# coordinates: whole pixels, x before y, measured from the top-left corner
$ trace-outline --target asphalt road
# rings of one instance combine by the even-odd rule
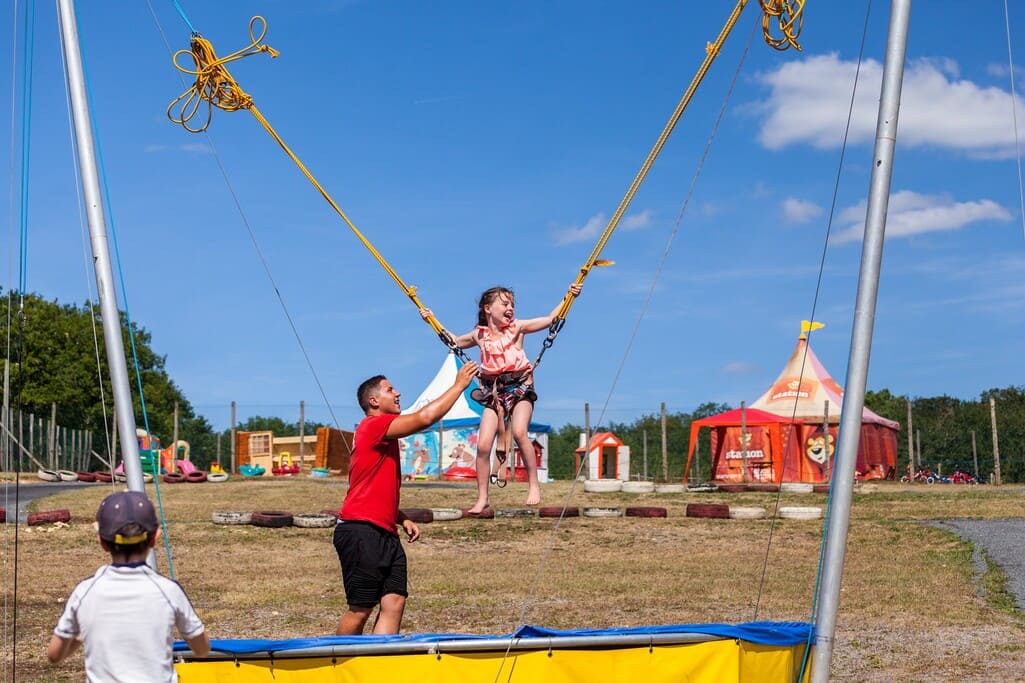
[[[27,506],[31,501],[58,493],[82,487],[101,486],[110,486],[109,483],[63,482],[35,482],[27,484],[23,482],[17,489],[18,521],[23,524],[27,522]],[[13,483],[7,482],[0,493],[0,506],[8,511],[7,518],[8,523],[14,522],[14,516],[12,512],[15,506],[15,487]]]

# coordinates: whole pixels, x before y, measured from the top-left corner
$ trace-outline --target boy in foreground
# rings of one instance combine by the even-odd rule
[[[161,532],[153,506],[144,493],[133,491],[113,493],[103,500],[97,512],[99,544],[111,557],[111,563],[100,567],[94,575],[79,584],[68,599],[47,649],[50,663],[59,663],[81,645],[84,651],[86,678],[87,682],[130,683],[178,680],[172,661],[173,633],[175,626],[195,655],[204,658],[210,651],[209,637],[180,584],[160,575],[148,566],[146,560]]]

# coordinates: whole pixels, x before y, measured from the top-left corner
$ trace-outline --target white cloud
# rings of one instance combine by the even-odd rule
[[[636,230],[652,226],[653,210],[649,209],[645,209],[639,213],[627,215],[621,220],[620,225],[624,230]]]
[[[566,245],[595,239],[600,235],[607,225],[607,220],[604,213],[598,213],[589,218],[583,226],[572,226],[557,230],[554,234],[556,245]],[[640,212],[623,217],[617,227],[627,230],[638,230],[651,226],[654,213],[652,209],[646,209]]]
[[[954,149],[979,157],[1006,157],[1015,154],[1011,94],[999,88],[984,86],[959,78],[957,64],[951,60],[920,59],[911,61],[905,69],[899,124],[899,146],[929,146]],[[769,96],[755,107],[764,121],[758,138],[769,149],[780,149],[793,144],[805,143],[823,149],[836,148],[842,143],[857,64],[852,61],[841,60],[835,53],[789,62],[772,71],[759,74],[761,81],[771,89]],[[881,62],[867,59],[862,65],[848,139],[852,143],[866,143],[874,139],[882,71]],[[1025,101],[1019,93],[1016,98],[1017,111],[1025,111]],[[1025,117],[1019,116],[1019,137],[1025,137]]]
[[[563,245],[575,243],[595,238],[599,235],[606,225],[606,220],[603,213],[598,213],[590,218],[583,226],[573,226],[556,231],[555,238],[557,245]]]
[[[906,190],[891,194],[888,207],[886,226],[886,238],[891,239],[929,233],[959,230],[974,222],[993,220],[1005,222],[1013,219],[1009,211],[992,200],[986,199],[962,202],[956,202],[949,197],[936,195],[925,195]],[[843,209],[838,216],[838,223],[847,227],[834,234],[830,241],[836,245],[862,239],[868,201],[863,200],[856,205]]]
[[[168,148],[164,145],[158,144],[148,144],[143,147],[144,152],[149,153],[161,152]]]
[[[782,207],[784,220],[789,223],[798,224],[805,223],[818,216],[822,215],[823,211],[821,207],[812,202],[791,197],[784,200]]]
[[[185,152],[192,153],[209,153],[210,149],[208,145],[199,143],[188,143],[180,146],[179,149]]]
[[[733,375],[750,375],[758,372],[759,368],[755,365],[751,363],[743,362],[738,361],[726,364],[720,369],[724,374]]]

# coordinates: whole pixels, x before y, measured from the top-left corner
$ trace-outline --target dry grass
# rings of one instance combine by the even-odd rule
[[[708,520],[684,517],[687,502],[716,502],[773,507],[776,494],[589,494],[575,487],[570,505],[659,505],[669,509],[669,518],[580,518],[564,520],[554,536],[555,520],[531,518],[437,522],[423,527],[423,541],[408,546],[412,586],[403,630],[507,633],[523,622],[559,628],[604,627],[683,622],[741,622],[753,620],[810,620],[821,534],[820,521]],[[975,577],[970,545],[944,531],[918,522],[937,519],[1023,517],[1022,491],[1008,488],[882,485],[876,493],[854,498],[834,661],[834,680],[855,681],[1013,680],[1025,669],[1025,623],[1005,594],[998,574]],[[283,510],[308,513],[338,507],[346,489],[341,482],[306,479],[232,481],[222,484],[162,486],[177,579],[186,587],[213,638],[285,638],[332,633],[345,604],[330,529],[269,529],[212,525],[212,510]],[[82,680],[80,657],[56,669],[45,665],[44,646],[70,589],[105,560],[90,525],[96,506],[109,489],[97,486],[42,500],[40,509],[70,508],[74,523],[62,529],[21,528],[18,539],[17,658],[21,680],[48,681]],[[473,489],[467,486],[420,485],[403,488],[403,507],[465,507],[473,501]],[[525,496],[525,486],[494,489],[493,507],[519,507]],[[7,605],[13,604],[11,583],[13,535],[8,525],[5,544]],[[563,504],[571,484],[563,482],[544,487],[546,505]],[[825,505],[825,495],[783,495],[780,504]]]

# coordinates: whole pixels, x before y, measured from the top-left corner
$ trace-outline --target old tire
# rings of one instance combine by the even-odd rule
[[[6,521],[6,511],[4,508],[0,508],[0,523],[5,523]]]
[[[252,517],[252,511],[214,511],[212,514],[212,520],[214,524],[229,525],[250,525]]]
[[[655,484],[655,493],[669,493],[673,494],[682,493],[686,490],[685,484]]]
[[[162,476],[162,480],[166,483],[171,484],[181,483],[181,482],[185,481],[185,475],[177,472],[167,472]]]
[[[430,523],[434,521],[434,516],[432,510],[428,508],[409,508],[400,510],[405,514],[405,516],[415,523],[419,524]]]
[[[97,471],[95,474],[96,480],[97,482],[108,483],[112,482],[113,478],[109,472],[101,471]]]
[[[621,491],[623,482],[616,479],[589,479],[584,481],[584,492],[602,493],[617,492]]]
[[[271,528],[281,528],[293,525],[293,514],[281,511],[254,511],[251,515],[251,524],[255,526]]]
[[[812,493],[814,489],[813,484],[800,482],[785,482],[780,485],[780,492],[785,493]]]
[[[579,507],[568,507],[564,509],[561,507],[550,506],[548,507],[542,507],[538,508],[538,516],[544,518],[577,517],[580,515],[580,511]]]
[[[623,514],[623,509],[616,507],[585,507],[582,514],[586,517],[621,517]]]
[[[208,476],[206,472],[201,470],[195,470],[185,475],[185,481],[192,483],[202,483],[208,481]]]
[[[495,509],[495,518],[513,518],[534,517],[538,516],[536,510],[532,508],[507,508],[503,509]]]
[[[462,518],[462,510],[455,508],[431,508],[431,513],[432,511],[434,521],[450,521]]]
[[[76,474],[78,481],[87,482],[93,482],[97,481],[96,475],[93,472],[79,471]]]
[[[293,516],[293,525],[302,528],[327,528],[335,526],[337,522],[337,517],[331,514],[315,513],[301,513]]]
[[[60,522],[65,523],[70,522],[70,511],[66,509],[57,509],[59,510],[42,511],[28,514],[27,519],[27,526],[33,526]]]
[[[37,477],[41,480],[49,482],[58,482],[61,480],[59,475],[56,471],[44,469],[37,469]]]
[[[213,483],[219,483],[227,481],[229,477],[228,473],[224,472],[219,473],[211,473],[207,474],[207,481]]]
[[[69,470],[62,469],[57,471],[60,481],[65,482],[73,482],[78,481],[78,477],[77,472]]]
[[[628,481],[622,483],[621,491],[627,493],[639,494],[648,493],[653,493],[655,489],[655,486],[653,482],[638,481]]]
[[[724,504],[708,504],[692,503],[687,505],[686,512],[686,517],[703,518],[711,518],[724,519],[729,518],[729,506]]]
[[[667,509],[663,507],[645,506],[634,506],[625,508],[625,516],[630,517],[659,518],[663,518],[667,517]]]
[[[766,492],[775,493],[779,491],[779,485],[772,483],[753,483],[747,485],[747,490],[751,492]]]
[[[828,494],[830,491],[830,484],[818,484],[813,486],[813,492],[820,494]]]
[[[486,508],[479,513],[470,513],[468,508],[461,510],[462,516],[463,518],[478,519],[492,519],[496,516],[494,510],[490,508]]]
[[[766,509],[761,507],[747,506],[729,506],[729,518],[734,519],[762,519],[766,517]]]
[[[817,519],[822,516],[821,508],[808,506],[783,506],[778,509],[777,516],[782,519],[787,519],[806,520]]]
[[[721,492],[732,493],[741,493],[747,491],[747,484],[742,484],[730,483],[728,484],[719,484],[717,489]]]

